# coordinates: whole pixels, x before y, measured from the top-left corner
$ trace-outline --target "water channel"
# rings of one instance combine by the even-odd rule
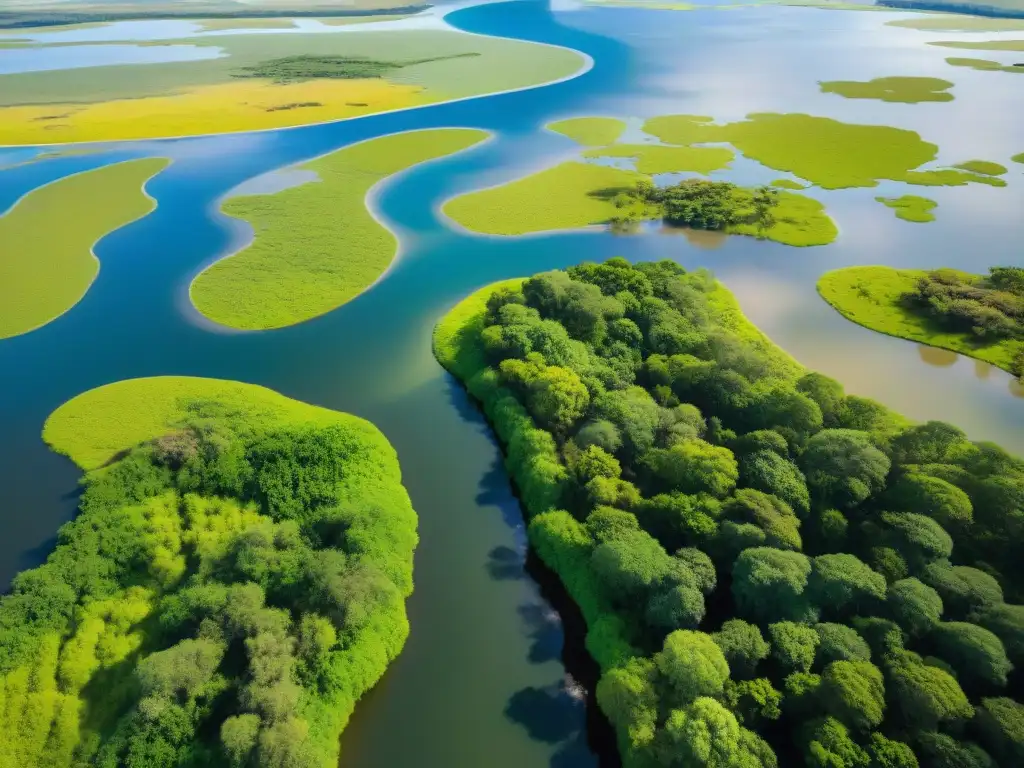
[[[564,671],[561,622],[526,572],[522,519],[486,424],[430,355],[431,326],[459,298],[490,281],[617,255],[632,259],[673,258],[689,268],[708,266],[735,291],[749,316],[801,362],[840,379],[851,392],[876,398],[916,419],[941,418],[1024,454],[1024,399],[1010,376],[966,359],[935,353],[849,324],[817,297],[813,286],[821,272],[844,265],[951,266],[981,272],[991,264],[1024,264],[1022,166],[1012,169],[1008,187],[928,188],[939,204],[939,221],[925,225],[900,221],[872,198],[909,191],[899,184],[818,194],[840,226],[841,238],[828,248],[796,249],[746,238],[696,239],[657,231],[631,237],[590,230],[505,239],[473,236],[450,227],[438,207],[450,196],[519,176],[575,153],[572,142],[541,129],[550,120],[593,113],[636,117],[677,112],[736,119],[755,111],[801,111],[853,121],[911,127],[939,146],[942,163],[979,157],[1003,162],[1022,150],[1024,94],[1014,76],[950,68],[925,40],[950,37],[882,26],[897,14],[773,7],[679,12],[564,6],[526,0],[473,7],[450,14],[447,22],[464,30],[565,45],[591,55],[595,65],[580,77],[546,87],[327,125],[244,135],[126,144],[27,164],[24,149],[0,154],[0,211],[40,184],[127,157],[170,156],[175,162],[147,186],[158,210],[102,240],[95,249],[102,266],[97,282],[75,309],[38,331],[0,342],[0,581],[46,557],[58,527],[74,514],[77,469],[45,448],[39,436],[45,417],[65,400],[96,386],[131,377],[174,374],[220,377],[265,385],[294,398],[357,414],[376,423],[396,447],[420,524],[409,642],[380,685],[361,702],[343,738],[342,765],[356,768],[582,766],[598,764],[587,743],[584,703]],[[246,180],[363,139],[396,131],[439,126],[481,127],[494,132],[494,140],[463,154],[412,170],[384,184],[374,201],[377,212],[401,238],[401,255],[386,279],[351,303],[315,321],[268,333],[233,333],[201,323],[188,305],[186,289],[196,272],[249,237],[245,227],[217,213],[217,201]],[[928,74],[955,80],[957,99],[951,104],[885,104],[820,94],[815,81]],[[738,163],[727,178],[780,177],[752,163]]]

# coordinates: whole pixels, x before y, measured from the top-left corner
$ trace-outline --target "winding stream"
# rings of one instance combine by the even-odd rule
[[[55,530],[74,513],[78,470],[43,446],[39,433],[46,416],[62,402],[90,388],[125,378],[172,373],[234,379],[265,385],[292,397],[356,414],[377,423],[397,449],[420,524],[409,643],[380,685],[360,704],[344,737],[342,764],[359,768],[596,766],[584,728],[585,706],[564,674],[561,622],[525,572],[522,520],[487,428],[462,392],[431,358],[430,335],[434,321],[470,290],[495,280],[622,254],[631,259],[674,258],[688,267],[709,266],[736,292],[749,316],[804,364],[839,378],[851,392],[874,397],[916,419],[943,418],[1024,454],[1024,401],[1008,375],[965,360],[919,353],[917,345],[872,333],[847,322],[816,296],[814,282],[827,269],[854,264],[983,269],[992,264],[1024,264],[1019,213],[1024,207],[1021,165],[1011,169],[1008,187],[929,188],[926,193],[939,201],[938,222],[921,226],[899,221],[873,197],[903,194],[903,184],[819,194],[843,233],[835,245],[801,250],[745,238],[695,243],[680,235],[617,236],[592,230],[505,240],[477,237],[449,228],[438,206],[454,194],[501,182],[574,153],[572,142],[540,129],[549,120],[584,114],[643,115],[682,112],[735,120],[752,111],[804,111],[844,119],[914,128],[939,146],[942,163],[978,157],[1001,161],[1022,150],[1024,95],[1013,77],[946,67],[942,50],[921,43],[950,37],[881,26],[906,14],[852,13],[774,7],[681,13],[609,8],[553,11],[546,2],[528,0],[467,8],[447,17],[459,29],[566,45],[591,55],[595,66],[578,78],[541,88],[333,124],[254,134],[129,144],[0,170],[0,211],[39,184],[127,157],[171,156],[174,164],[147,187],[160,206],[151,215],[103,239],[96,249],[102,268],[90,292],[73,310],[38,331],[0,343],[0,580],[39,561],[52,547]],[[354,142],[395,131],[444,126],[480,127],[494,132],[496,138],[468,152],[406,172],[381,187],[376,210],[401,239],[401,254],[387,278],[349,304],[301,326],[265,333],[229,333],[198,321],[188,305],[187,286],[203,265],[237,248],[249,233],[217,212],[217,200],[245,180]],[[933,75],[957,82],[953,104],[883,104],[818,94],[817,79],[860,79],[897,74]],[[778,177],[755,163],[736,163],[732,179]],[[25,151],[0,152],[0,166],[25,158]]]

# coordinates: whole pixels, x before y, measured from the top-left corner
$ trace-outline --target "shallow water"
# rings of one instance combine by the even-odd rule
[[[675,111],[733,120],[753,111],[798,111],[913,128],[940,145],[943,163],[978,157],[1005,162],[1021,145],[1024,98],[1013,76],[948,68],[927,34],[881,26],[896,15],[768,7],[734,11],[659,12],[607,8],[552,12],[541,2],[514,2],[461,10],[448,19],[464,29],[568,45],[592,55],[595,67],[579,78],[547,87],[341,123],[257,134],[120,145],[94,155],[62,157],[0,170],[0,211],[39,184],[125,157],[170,154],[176,162],[147,187],[160,206],[153,214],[103,239],[95,250],[103,266],[93,288],[76,308],[37,332],[0,342],[0,578],[45,557],[57,527],[74,512],[77,470],[47,450],[38,436],[45,417],[64,400],[100,384],[136,376],[186,374],[237,379],[269,386],[293,397],[358,414],[375,422],[395,445],[420,524],[409,644],[378,687],[360,704],[344,737],[342,764],[370,768],[414,765],[513,768],[546,763],[563,768],[596,764],[585,742],[583,704],[565,681],[560,623],[523,569],[523,522],[487,428],[461,391],[431,358],[430,333],[435,320],[469,291],[495,280],[620,254],[632,259],[673,258],[689,268],[710,267],[735,291],[749,317],[800,361],[840,379],[852,393],[872,396],[916,419],[943,418],[1024,454],[1024,402],[1006,374],[969,361],[920,353],[918,345],[871,332],[849,323],[818,298],[813,286],[823,271],[856,263],[983,270],[991,264],[1021,264],[1022,165],[1012,168],[1009,188],[929,188],[922,193],[938,201],[938,221],[923,225],[900,221],[873,197],[904,194],[906,185],[885,182],[875,189],[818,192],[841,228],[840,240],[824,248],[796,249],[751,239],[660,232],[624,237],[597,230],[508,239],[472,236],[448,226],[438,207],[454,194],[501,182],[576,154],[572,141],[540,129],[551,120],[594,113],[636,118]],[[401,255],[385,280],[338,311],[296,327],[265,333],[228,333],[199,321],[187,304],[187,285],[204,265],[244,243],[248,228],[217,213],[214,202],[244,181],[361,139],[401,130],[441,126],[479,127],[496,132],[494,141],[412,171],[383,186],[376,201],[379,213],[401,238]],[[949,104],[886,104],[819,94],[816,80],[860,78],[927,73],[955,81],[957,100]],[[741,179],[783,178],[746,160],[733,166]],[[0,151],[0,166],[25,153]]]
[[[220,58],[224,55],[221,49],[214,46],[174,45],[145,46],[125,44],[62,46],[39,48],[0,48],[0,75],[24,72],[61,70],[112,65],[136,65],[166,63]]]

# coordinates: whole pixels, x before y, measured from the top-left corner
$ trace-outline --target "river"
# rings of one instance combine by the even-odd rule
[[[127,157],[171,156],[175,163],[148,185],[158,210],[99,242],[100,275],[80,305],[40,330],[0,343],[0,580],[39,561],[52,547],[55,530],[74,513],[78,471],[40,442],[41,425],[52,409],[85,390],[120,379],[163,374],[210,376],[262,384],[298,399],[357,414],[378,424],[396,448],[420,524],[409,642],[380,685],[363,700],[343,737],[342,764],[353,768],[591,766],[598,762],[587,744],[584,704],[565,675],[561,622],[524,569],[524,526],[495,445],[479,415],[430,354],[430,333],[435,320],[469,291],[495,280],[612,256],[676,259],[687,267],[708,266],[736,292],[749,316],[802,363],[839,378],[851,392],[876,398],[916,419],[943,418],[1024,454],[1024,402],[1009,376],[962,359],[919,352],[917,345],[873,333],[847,322],[816,296],[814,282],[826,270],[855,263],[982,270],[992,264],[1024,264],[1019,213],[1024,207],[1021,165],[1011,170],[1008,187],[929,188],[925,194],[939,201],[938,222],[922,225],[899,221],[873,197],[906,192],[901,184],[820,194],[842,230],[839,241],[825,248],[795,249],[742,237],[708,243],[656,232],[632,237],[591,230],[512,239],[477,237],[451,229],[437,209],[451,195],[513,178],[574,153],[570,141],[540,129],[552,119],[589,114],[640,116],[680,112],[735,119],[754,111],[800,111],[917,129],[941,147],[940,160],[1004,159],[1019,151],[1024,98],[1012,75],[948,68],[942,51],[921,41],[951,37],[883,26],[883,21],[908,15],[775,7],[677,12],[563,6],[530,0],[470,7],[447,17],[459,29],[566,45],[591,55],[595,66],[580,77],[550,86],[341,123],[254,134],[116,145],[89,154],[55,158],[0,170],[0,211],[41,183]],[[199,269],[244,241],[248,233],[218,213],[216,201],[245,180],[362,139],[401,130],[444,126],[480,127],[495,132],[495,140],[460,155],[413,170],[384,185],[375,201],[379,214],[401,238],[400,258],[385,280],[346,306],[301,326],[265,333],[231,333],[203,324],[188,305],[187,286]],[[899,74],[942,75],[958,83],[952,104],[886,104],[819,94],[815,82]],[[742,181],[782,175],[742,161],[730,177]],[[25,158],[24,150],[5,153],[8,160]]]

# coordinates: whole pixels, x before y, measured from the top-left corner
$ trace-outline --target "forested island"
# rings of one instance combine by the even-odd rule
[[[880,266],[843,268],[826,273],[818,281],[818,291],[827,302],[847,318],[872,330],[965,354],[991,363],[1019,377],[1024,376],[1024,269],[1017,267],[992,267],[987,275],[975,275],[952,269],[922,270],[902,270]]]
[[[19,574],[0,605],[0,765],[22,768],[73,766],[244,766],[308,768],[338,765],[338,737],[359,697],[377,681],[409,635],[404,600],[412,591],[412,554],[417,541],[415,513],[402,486],[396,454],[379,431],[362,419],[296,402],[259,387],[206,379],[164,377],[116,383],[82,395],[59,409],[47,424],[46,440],[92,471],[86,474],[77,517],[59,530],[56,548],[43,565]],[[160,436],[132,442],[110,460],[111,450],[129,437],[149,432]]]
[[[527,514],[530,542],[586,616],[586,648],[602,669],[596,700],[614,726],[625,765],[734,768],[807,765],[813,768],[983,768],[1024,764],[1024,706],[1020,699],[1024,653],[1024,572],[1018,552],[1024,532],[1024,463],[993,444],[971,442],[957,427],[936,421],[916,425],[872,400],[845,394],[839,382],[801,367],[746,320],[731,294],[704,271],[688,273],[672,261],[637,264],[618,258],[488,286],[457,305],[435,328],[435,354],[480,403],[506,450],[506,463]]]

